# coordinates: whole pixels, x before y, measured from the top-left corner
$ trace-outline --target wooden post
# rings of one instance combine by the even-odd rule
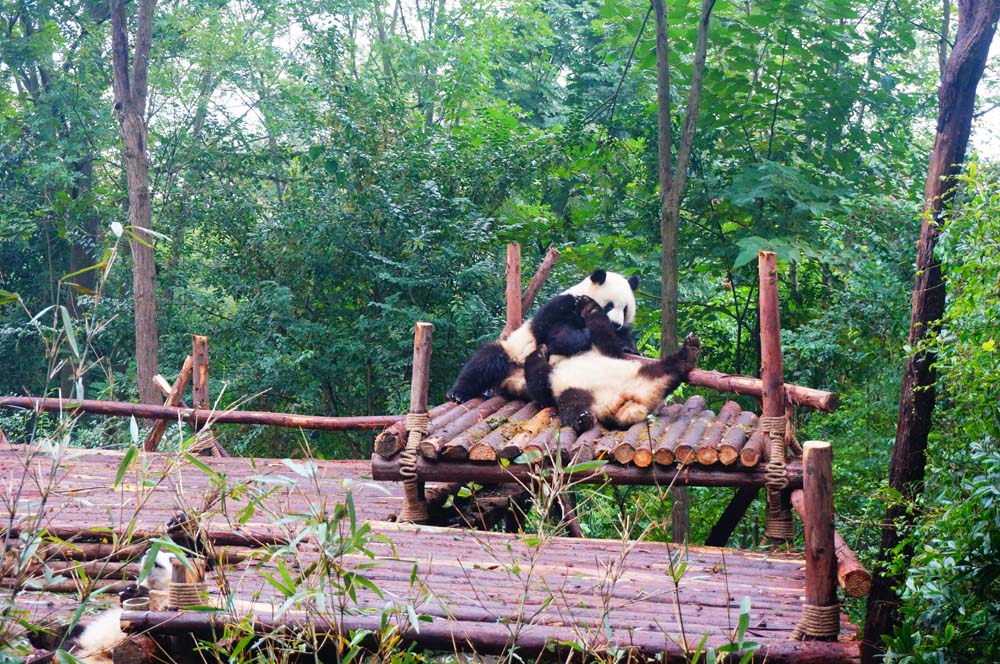
[[[768,460],[767,522],[765,531],[772,544],[787,542],[795,537],[788,494],[783,490],[788,483],[780,477],[785,464],[785,435],[787,426],[782,352],[780,338],[780,321],[776,256],[774,252],[760,251],[758,255],[759,279],[759,303],[762,393],[762,415],[760,425],[769,439],[764,449]]]
[[[164,405],[170,407],[175,407],[179,405],[184,391],[191,377],[193,369],[193,357],[187,356],[179,373],[165,400]],[[168,425],[168,420],[156,420],[144,444],[144,451],[156,451],[159,443]]]
[[[837,569],[837,580],[841,588],[849,595],[853,597],[864,597],[870,592],[872,584],[872,576],[859,561],[856,555],[840,534],[834,529],[834,541]],[[805,522],[806,514],[804,491],[801,489],[797,489],[792,492],[791,498],[793,506],[802,521]]]
[[[9,441],[2,429],[0,429],[0,445],[8,445]]]
[[[207,337],[192,334],[192,372],[193,376],[192,393],[193,408],[197,410],[208,410],[212,408],[209,397],[208,388],[209,362]],[[216,439],[208,423],[201,430],[196,433],[196,440],[194,446],[198,454],[209,455],[216,453],[222,456],[229,456]]]
[[[804,622],[809,620],[808,610],[822,609],[828,613],[823,626],[804,625],[804,637],[808,639],[833,640],[839,631],[839,606],[836,593],[837,581],[837,566],[835,544],[832,462],[832,447],[830,443],[819,441],[807,441],[804,445],[803,476],[805,547],[806,560],[805,603],[807,608]],[[834,610],[829,607],[836,607],[836,628],[832,627]]]
[[[404,503],[398,518],[404,522],[422,522],[428,519],[427,505],[424,495],[424,482],[418,479],[416,469],[418,446],[428,428],[428,400],[431,347],[433,327],[431,323],[417,321],[415,326],[409,410],[406,420],[408,432],[407,444],[400,457],[400,470],[404,480]]]
[[[530,310],[534,300],[542,286],[547,279],[560,255],[559,251],[555,246],[550,246],[542,262],[523,293],[521,303],[521,309],[522,313]]]
[[[523,320],[522,311],[521,284],[521,252],[519,243],[509,243],[507,247],[506,268],[506,324],[500,338],[505,338],[522,324]]]

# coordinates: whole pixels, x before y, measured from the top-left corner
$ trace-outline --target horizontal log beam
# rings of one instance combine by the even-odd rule
[[[319,430],[361,430],[382,429],[402,420],[403,416],[393,415],[343,417],[314,416],[263,411],[223,410],[199,410],[188,408],[98,400],[80,400],[32,397],[0,397],[0,408],[39,411],[64,411],[81,412],[111,416],[134,416],[138,418],[180,421],[199,427],[208,424],[221,424],[225,423],[248,424]]]
[[[766,481],[766,468],[712,468],[686,467],[679,471],[674,467],[651,466],[646,468],[609,463],[599,468],[570,474],[565,477],[573,482],[628,485],[657,485],[666,486],[673,482],[677,485],[744,487],[763,487]],[[519,464],[502,465],[492,463],[438,462],[417,458],[417,477],[423,481],[440,482],[470,481],[482,484],[526,483],[550,469]],[[389,460],[373,454],[372,461],[372,479],[379,481],[402,481],[397,458]],[[800,488],[803,484],[801,463],[790,463],[788,467],[789,488]]]
[[[699,369],[692,369],[687,380],[692,385],[711,388],[719,392],[750,396],[761,398],[763,393],[763,384],[760,379],[748,376],[726,374],[721,372]],[[840,397],[837,393],[790,384],[784,384],[786,397],[793,405],[809,407],[827,412],[833,412],[840,406]],[[647,363],[655,363],[657,359],[634,355],[628,355],[629,358]]]
[[[519,655],[541,660],[565,661],[572,652],[569,642],[579,645],[588,653],[601,653],[618,644],[607,643],[603,630],[591,630],[587,635],[567,627],[526,624],[520,629],[494,622],[436,620],[420,623],[418,631],[403,620],[394,632],[405,644],[414,643],[424,648],[452,652],[464,650],[488,654],[506,653],[516,645]],[[225,623],[235,620],[225,615],[189,612],[122,612],[121,621],[125,631],[135,633],[148,632],[158,634],[193,634],[202,638],[214,638]],[[807,642],[782,639],[770,643],[753,657],[752,662],[810,664],[839,664],[858,661],[858,642]],[[286,615],[278,620],[256,615],[252,628],[259,633],[268,633],[281,628],[325,634],[341,634],[366,630],[377,636],[385,628],[384,617],[378,614],[337,616],[335,621],[322,617]],[[689,662],[690,654],[662,635],[651,631],[629,635],[627,649],[633,654],[661,659],[666,662]],[[372,635],[364,645],[373,649],[379,646]]]

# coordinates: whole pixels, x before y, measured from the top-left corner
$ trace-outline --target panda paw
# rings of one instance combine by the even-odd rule
[[[455,391],[456,390],[451,390],[446,393],[446,396],[449,400],[459,404],[465,403],[465,402],[475,398],[475,395],[469,395]]]
[[[604,312],[602,307],[594,300],[588,296],[582,295],[577,297],[576,306],[577,312],[585,319],[595,315],[602,315]]]
[[[692,332],[687,335],[684,340],[683,351],[686,356],[687,363],[689,369],[695,367],[702,347],[700,339],[696,334]]]
[[[572,423],[572,427],[577,434],[579,435],[593,428],[596,424],[595,418],[591,411],[587,410],[578,414]]]

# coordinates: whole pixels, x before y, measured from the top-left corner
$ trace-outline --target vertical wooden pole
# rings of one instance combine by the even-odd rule
[[[759,265],[759,305],[761,356],[761,375],[763,386],[762,403],[764,416],[779,417],[785,415],[785,395],[783,379],[783,361],[780,338],[780,323],[776,253],[763,251],[758,253]]]
[[[206,337],[198,335],[192,335],[192,342],[193,376],[192,391],[193,409],[211,409],[208,391],[208,375],[209,369],[208,342]]]
[[[209,396],[208,387],[209,365],[208,342],[206,337],[199,335],[192,335],[192,407],[197,410],[208,410],[212,408]],[[197,438],[194,448],[200,454],[207,455],[216,453],[222,456],[230,456],[215,438],[208,423],[196,434]]]
[[[782,353],[780,337],[780,319],[776,254],[772,252],[760,251],[758,255],[759,281],[759,309],[762,393],[762,416],[759,421],[768,439],[765,451],[768,467],[767,494],[767,521],[765,532],[773,545],[791,540],[795,536],[791,514],[790,497],[785,489],[788,480],[784,477],[785,461],[785,440],[787,425]]]
[[[415,329],[413,352],[413,369],[411,380],[409,413],[427,413],[432,334],[434,324],[417,321]]]
[[[805,604],[812,607],[830,607],[838,605],[836,592],[837,584],[837,567],[835,541],[832,462],[832,447],[830,443],[819,441],[807,441],[804,445],[803,471],[804,518],[806,559]],[[812,638],[836,638],[835,632],[832,636]],[[839,609],[837,613],[839,623]]]
[[[415,325],[409,411],[405,419],[407,430],[407,443],[400,457],[400,473],[404,479],[404,503],[397,519],[402,522],[425,522],[428,518],[427,504],[424,492],[424,482],[418,479],[416,470],[418,446],[427,431],[428,421],[428,395],[433,324],[418,321]]]
[[[506,324],[500,337],[505,338],[522,324],[523,320],[522,311],[521,284],[521,251],[519,243],[509,243],[507,247],[506,266]]]

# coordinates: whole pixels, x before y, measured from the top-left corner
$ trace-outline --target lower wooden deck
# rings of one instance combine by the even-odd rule
[[[122,546],[131,532],[138,539],[162,534],[165,521],[180,509],[205,509],[207,531],[230,561],[208,577],[209,602],[229,609],[215,613],[155,611],[125,614],[137,630],[205,633],[250,614],[262,630],[280,625],[384,631],[384,625],[396,625],[403,640],[438,649],[496,652],[515,646],[524,654],[542,654],[577,648],[590,652],[619,648],[677,659],[703,639],[717,649],[734,639],[743,602],[749,603],[749,622],[743,640],[758,643],[757,659],[771,661],[856,661],[855,628],[842,617],[839,643],[798,642],[790,638],[801,612],[805,565],[801,555],[627,541],[567,539],[540,534],[512,535],[399,524],[380,520],[398,511],[401,501],[399,485],[366,482],[367,463],[254,459],[193,459],[159,454],[139,456],[127,466],[121,453],[82,452],[58,459],[21,448],[0,449],[0,480],[13,535],[30,534],[39,523],[51,534],[80,541],[117,537]],[[37,561],[28,576],[35,580],[15,597],[15,604],[36,621],[77,607],[81,591],[130,572],[106,561],[123,556],[83,546],[90,557],[61,545],[40,549],[45,565]],[[12,560],[25,549],[14,541],[4,564],[4,585],[14,584]],[[87,584],[73,566],[56,559],[77,557],[88,560]],[[56,594],[45,566],[70,582]],[[347,505],[355,506],[353,524]]]

